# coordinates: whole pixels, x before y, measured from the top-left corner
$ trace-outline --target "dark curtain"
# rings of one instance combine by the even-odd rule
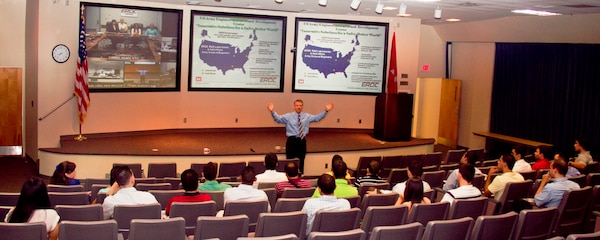
[[[501,134],[554,144],[556,150],[572,155],[574,152],[573,145],[576,138],[584,137],[593,143],[591,149],[594,157],[598,156],[598,151],[594,151],[600,137],[600,44],[556,44],[534,43],[497,43],[496,48],[491,110],[490,131]]]

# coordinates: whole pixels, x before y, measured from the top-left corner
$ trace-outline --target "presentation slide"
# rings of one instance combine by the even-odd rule
[[[189,90],[226,91],[283,91],[283,57],[285,42],[285,17],[263,16],[192,11]]]
[[[297,18],[296,23],[296,29],[293,92],[322,92],[375,95],[383,92],[385,84],[388,27],[388,23],[355,22],[331,20]]]

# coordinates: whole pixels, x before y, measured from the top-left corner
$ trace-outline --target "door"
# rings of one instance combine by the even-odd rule
[[[22,155],[22,82],[22,68],[0,68],[0,155]]]
[[[460,105],[461,87],[461,81],[452,79],[442,79],[440,110],[439,126],[438,133],[438,143],[444,145],[451,147],[455,149],[457,147]]]

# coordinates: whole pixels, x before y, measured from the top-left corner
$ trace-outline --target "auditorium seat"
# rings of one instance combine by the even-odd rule
[[[421,240],[421,238],[424,228],[421,223],[416,222],[414,223],[410,223],[401,225],[391,226],[379,226],[374,228],[369,239],[370,240],[397,240],[398,236],[402,236],[402,239],[411,240]]]
[[[403,162],[404,158],[401,158],[403,157],[398,155],[396,156],[383,156],[382,159],[380,167],[380,172],[379,176],[386,179],[390,176],[392,169],[406,167],[406,163]]]
[[[289,233],[296,234],[300,239],[304,239],[306,233],[307,219],[307,214],[301,211],[295,211],[297,212],[273,213],[260,213],[258,218],[258,222],[256,226],[255,237],[266,237],[282,235],[289,234]]]
[[[304,240],[299,238],[294,234],[286,234],[284,235],[275,236],[265,237],[238,237],[237,240]]]
[[[228,177],[232,179],[232,181],[236,181],[234,180],[241,175],[242,171],[246,166],[246,162],[231,162],[227,163],[221,163],[219,167],[219,170],[218,177]]]
[[[513,212],[508,212],[508,213],[497,215],[487,215],[479,216],[476,221],[474,227],[471,240],[503,239],[513,239],[514,232],[518,217],[519,217],[517,213]]]
[[[133,173],[135,178],[142,178],[144,177],[142,165],[141,163],[113,163],[113,168],[116,166],[127,166],[131,169]]]
[[[85,191],[92,191],[92,188],[94,184],[103,185],[110,185],[110,179],[108,178],[86,178],[84,182],[85,182]]]
[[[390,184],[386,182],[387,183],[365,183],[361,184],[358,188],[358,193],[361,198],[363,198],[367,191],[371,191],[375,189],[384,190],[389,190],[391,189]]]
[[[216,212],[216,202],[212,201],[198,202],[173,202],[171,206],[170,211],[169,217],[184,217],[186,224],[186,234],[189,235],[194,234],[196,227],[196,221],[199,216],[215,216]]]
[[[436,166],[432,169],[439,169],[440,164],[441,166],[442,157],[442,153],[440,152],[436,152],[432,153],[428,153],[421,156],[421,160],[423,168],[434,166]]]
[[[206,164],[207,163],[191,163],[190,169],[194,170],[199,176],[199,178],[201,178],[203,171],[203,169]],[[217,165],[217,173],[218,171],[218,163],[214,163]]]
[[[59,225],[59,234],[58,238],[61,240],[78,240],[84,238],[87,240],[117,240],[118,238],[117,222],[114,220],[88,221],[73,221],[68,220],[62,221]]]
[[[354,177],[359,178],[365,176],[370,162],[374,160],[380,162],[381,164],[382,158],[381,156],[360,156],[358,161],[357,166],[354,170],[353,178]]]
[[[186,192],[183,190],[149,190],[148,192],[152,194],[157,200],[161,205],[161,209],[165,209],[168,203],[171,199],[172,197],[176,196],[180,196],[184,194]]]
[[[400,169],[392,169],[389,176],[386,180],[390,185],[392,187],[396,185],[398,183],[408,180],[408,177],[407,168],[402,168]]]
[[[255,172],[255,174],[261,174],[265,172],[266,171],[266,167],[264,163],[264,160],[259,160],[261,161],[248,161],[247,166],[250,166],[254,168]]]
[[[578,233],[581,231],[582,225],[585,222],[586,214],[590,205],[590,200],[592,197],[592,188],[588,186],[575,190],[569,190],[565,192],[561,201],[558,207],[558,218],[554,234],[563,236],[574,233]]]
[[[285,172],[285,164],[286,166],[288,162],[295,162],[297,167],[298,165],[299,167],[299,159],[282,159],[284,160],[279,160],[276,169],[276,171],[281,172]]]
[[[364,231],[360,229],[355,229],[351,230],[334,232],[311,232],[308,237],[308,240],[362,240],[366,239],[366,235]]]
[[[421,204],[417,204],[413,205],[408,217],[407,223],[418,222],[422,224],[426,224],[430,221],[438,220],[442,220],[446,219],[449,209],[449,202],[439,202],[441,203]]]
[[[550,208],[530,209],[522,210],[519,214],[519,216],[514,235],[516,240],[527,239],[545,239],[551,237],[556,221],[558,217],[558,209],[555,207],[548,207]]]
[[[312,188],[285,188],[281,196],[281,198],[301,198],[312,197],[313,194],[316,189],[315,187],[310,187]]]
[[[230,201],[225,204],[224,211],[224,216],[233,216],[241,214],[245,214],[249,219],[248,232],[254,232],[258,219],[260,213],[264,213],[268,212],[269,207],[269,202],[264,200],[254,201],[239,201]]]
[[[94,184],[93,184],[90,189],[90,198],[92,202],[97,199],[98,194],[101,189],[108,188],[109,186],[110,185]]]
[[[448,220],[439,220],[429,221],[426,226],[423,236],[423,240],[436,240],[440,239],[451,240],[462,240],[469,239],[472,229],[474,221],[471,217],[465,217],[464,218]]]
[[[176,163],[149,163],[148,166],[148,170],[147,175],[148,177],[163,178],[169,177],[173,178],[177,177],[177,168]]]
[[[5,240],[19,239],[20,240],[46,240],[48,235],[45,224],[43,222],[25,223],[8,223],[0,222],[0,239]]]
[[[84,186],[82,185],[62,185],[48,184],[47,187],[47,191],[50,192],[84,192]]]
[[[0,192],[0,206],[16,206],[20,193],[18,193]]]
[[[450,149],[452,150],[448,150],[446,153],[445,159],[443,160],[443,164],[455,164],[459,163],[466,152],[466,150],[462,149],[454,150]]]
[[[85,192],[49,192],[48,195],[50,200],[51,206],[51,207],[55,207],[57,205],[85,205],[90,203],[89,200],[89,195]]]
[[[225,216],[221,217],[211,216],[202,216],[197,218],[196,229],[194,236],[194,240],[209,239],[217,238],[218,239],[235,239],[238,237],[247,237],[248,235],[249,217],[243,214],[233,216]]]
[[[162,219],[132,219],[131,222],[130,229],[129,240],[163,240],[167,239],[180,240],[186,240],[185,227],[185,220],[181,217],[174,217],[176,218]]]
[[[217,211],[223,210],[224,208],[224,191],[200,191],[198,192],[202,194],[206,194],[210,195],[211,199],[211,200],[215,201]]]
[[[395,192],[390,192],[392,193],[382,194],[365,194],[363,198],[361,198],[361,205],[360,209],[362,210],[362,215],[366,214],[368,207],[375,206],[394,206],[397,201],[399,197],[399,194]],[[367,233],[369,232],[368,230]]]
[[[0,219],[1,221],[5,221],[4,220],[9,211],[14,207],[10,206],[0,206]]]
[[[103,209],[101,204],[93,204],[89,205],[57,205],[54,207],[60,217],[61,221],[67,220],[72,221],[97,221],[104,220],[103,215]]]
[[[290,212],[303,210],[302,209],[305,203],[309,198],[310,197],[305,197],[307,198],[278,198],[275,205],[272,210],[272,212]]]
[[[374,228],[380,226],[392,226],[401,225],[405,223],[407,217],[408,211],[408,206],[400,206],[390,205],[388,206],[371,206],[366,208],[363,220],[362,221],[361,228],[367,233],[367,237],[369,237]]]
[[[461,199],[454,199],[452,204],[449,210],[448,219],[456,219],[466,217],[470,217],[476,220],[480,216],[485,215],[487,209],[488,199],[485,197],[477,197],[479,198]]]
[[[171,189],[174,190],[182,189],[181,182],[181,178],[173,177],[166,177],[162,179],[157,179],[157,182],[166,183],[172,184],[171,185]],[[199,174],[201,174],[200,172]]]
[[[160,190],[172,190],[172,187],[170,183],[140,183],[136,184],[135,188],[140,191]]]
[[[118,226],[118,231],[123,234],[124,239],[127,239],[129,234],[130,228],[130,223],[132,219],[161,219],[161,207],[159,203],[152,203],[154,204],[132,205],[116,205],[114,208],[114,218],[117,222]]]
[[[317,211],[313,223],[312,227],[311,232],[334,232],[345,231],[359,228],[359,223],[361,215],[361,211],[358,207],[346,210],[319,211]]]

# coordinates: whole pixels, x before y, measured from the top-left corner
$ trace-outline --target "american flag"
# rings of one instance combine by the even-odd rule
[[[78,107],[79,123],[82,125],[87,114],[87,110],[90,104],[89,90],[88,85],[88,66],[86,44],[86,36],[84,10],[84,6],[85,5],[81,4],[80,24],[79,41],[79,45],[78,54],[79,56],[77,64],[76,77],[74,87],[74,93],[78,98]]]

